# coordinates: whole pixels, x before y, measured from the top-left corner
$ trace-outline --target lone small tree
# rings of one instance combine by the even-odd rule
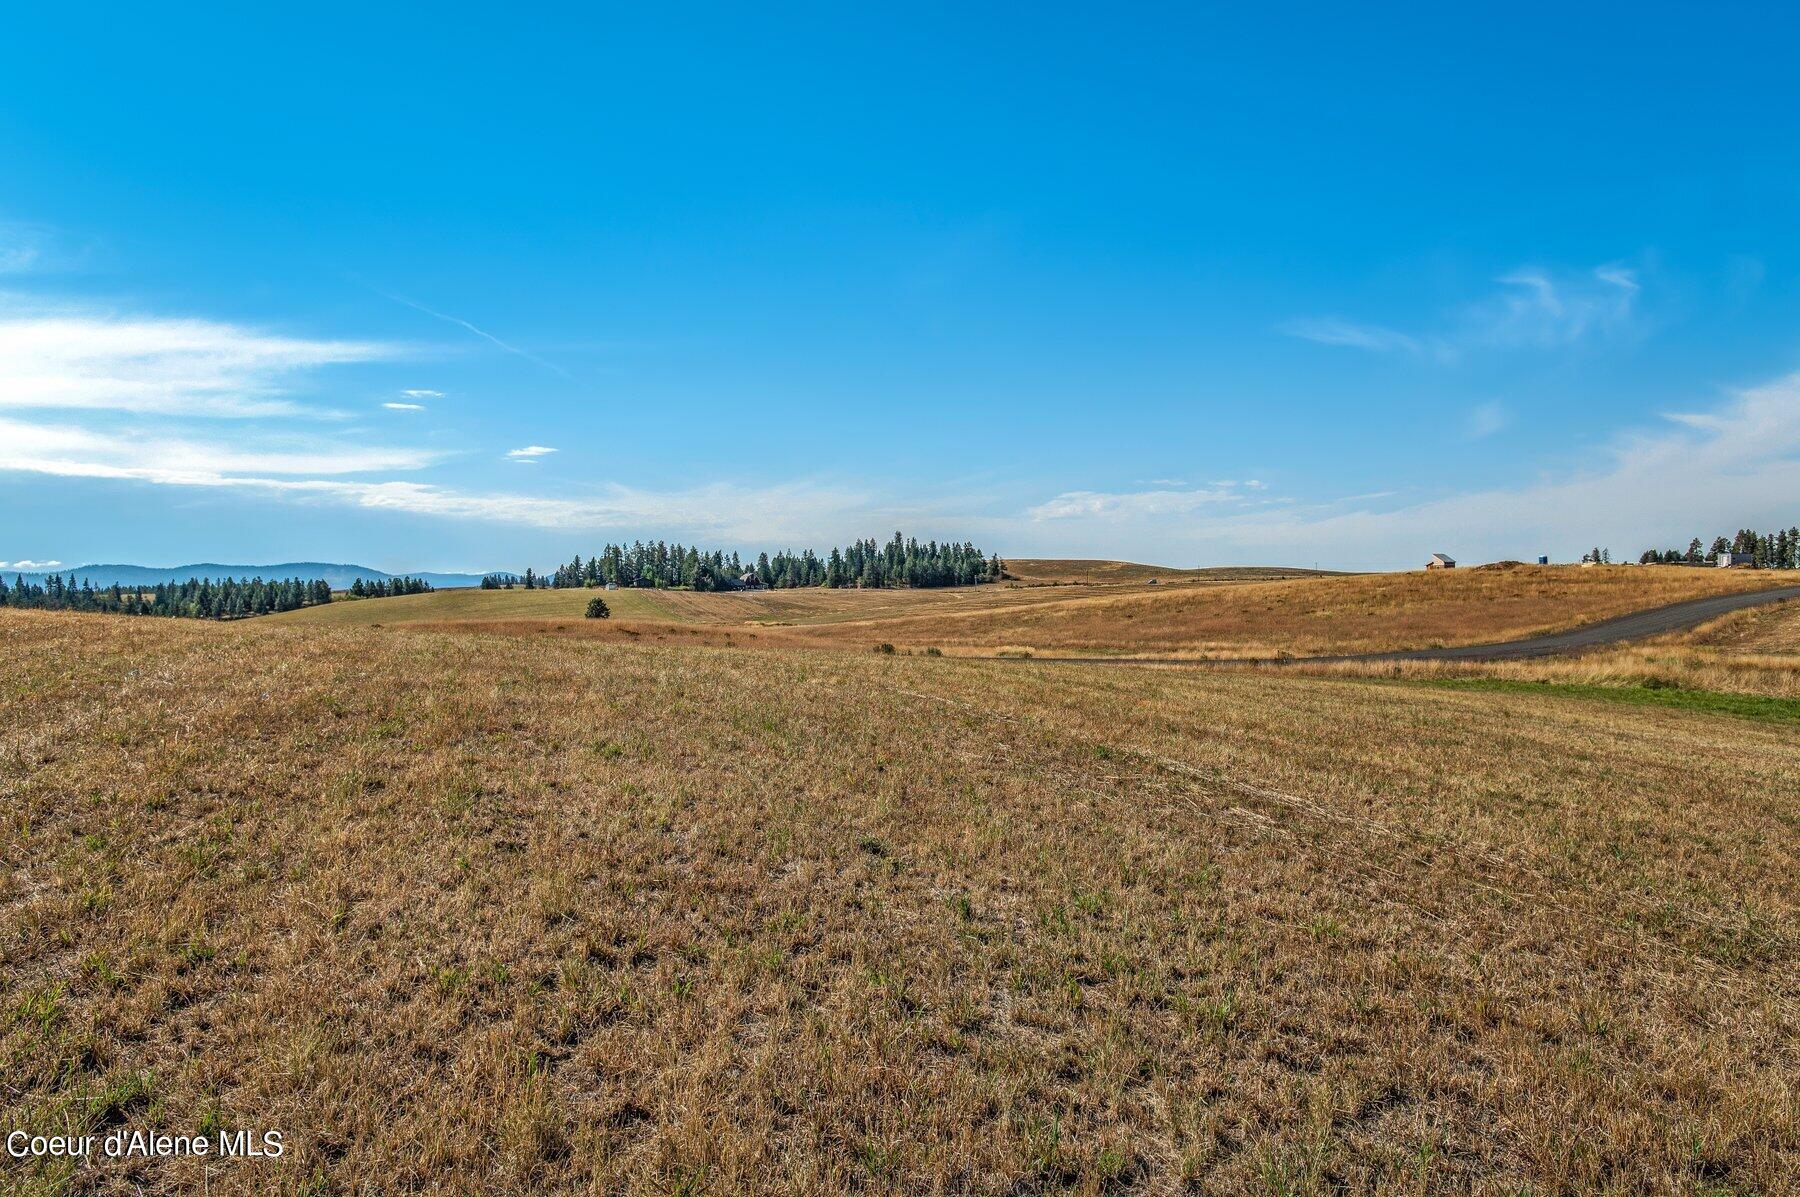
[[[602,619],[610,617],[610,611],[603,598],[597,596],[590,599],[586,607],[585,617],[591,619]]]

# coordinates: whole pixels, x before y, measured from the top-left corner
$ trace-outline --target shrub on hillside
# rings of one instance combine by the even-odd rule
[[[596,596],[588,602],[585,613],[585,618],[596,619],[609,618],[610,611],[603,598]]]

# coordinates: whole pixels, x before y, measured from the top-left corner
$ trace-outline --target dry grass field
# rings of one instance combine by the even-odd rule
[[[1723,655],[1783,655],[1800,657],[1800,604],[1784,603],[1760,609],[1739,612],[1694,631],[1684,642],[1698,648],[1711,650]]]
[[[820,634],[838,641],[876,638],[902,646],[937,646],[946,651],[1030,651],[1039,655],[1261,656],[1383,651],[1496,641],[1569,628],[1639,609],[1722,592],[1781,584],[1778,573],[1665,567],[1525,567],[1318,577],[1228,585],[1147,588],[1135,593],[1074,597],[1058,603],[960,613],[943,612],[841,624]]]
[[[867,648],[884,642],[914,653],[932,648],[954,655],[1035,654],[1039,655],[1241,657],[1377,651],[1493,641],[1568,628],[1638,609],[1710,594],[1781,584],[1779,573],[1662,567],[1520,567],[1372,575],[1313,575],[1275,580],[1242,579],[1230,571],[1191,571],[1205,577],[1156,585],[1138,582],[865,591],[789,590],[725,593],[603,591],[615,617],[603,623],[580,618],[592,591],[456,591],[305,609],[273,618],[290,624],[375,624],[412,630],[466,630],[575,636],[616,641],[667,640],[797,647]]]
[[[1582,695],[1266,671],[1115,670],[869,653],[711,647],[264,619],[226,625],[0,611],[0,1052],[5,1130],[279,1128],[291,1147],[282,1160],[0,1167],[14,1192],[1255,1192],[1783,1192],[1798,1170],[1800,737],[1779,718],[1590,700]],[[1596,592],[1558,618],[1605,610]]]
[[[604,598],[617,619],[677,621],[681,618],[675,607],[665,601],[677,592],[646,590],[513,590],[454,589],[375,600],[339,600],[328,605],[303,608],[268,618],[281,621],[340,626],[399,625],[423,623],[487,622],[499,620],[536,620],[581,619],[588,601],[597,595]]]
[[[1302,571],[1252,568],[1183,571],[1115,562],[1043,562],[1019,563],[1042,569],[1029,580],[955,588],[868,590],[797,589],[720,592],[665,590],[450,590],[371,603],[346,601],[284,614],[277,618],[304,623],[463,625],[475,623],[523,623],[581,618],[588,599],[601,593],[617,619],[730,626],[745,625],[778,626],[869,620],[920,614],[951,614],[1005,610],[1063,602],[1102,587],[1107,594],[1159,594],[1163,579],[1185,586],[1211,586],[1306,574]]]
[[[1570,657],[1487,663],[1446,662],[1360,663],[1304,667],[1309,672],[1337,676],[1387,677],[1411,679],[1489,679],[1496,682],[1586,686],[1649,692],[1641,697],[1660,702],[1690,701],[1695,694],[1751,695],[1787,701],[1800,700],[1800,600],[1730,614],[1693,630]]]

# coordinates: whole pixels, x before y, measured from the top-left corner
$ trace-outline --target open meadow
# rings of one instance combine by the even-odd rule
[[[1688,692],[1629,672],[1575,679],[1580,662],[1400,670],[1122,669],[868,652],[874,628],[891,642],[984,645],[983,621],[1021,621],[996,638],[1044,646],[1047,607],[986,586],[963,601],[992,607],[852,620],[767,628],[677,619],[585,621],[551,606],[592,592],[466,592],[369,601],[232,624],[0,611],[0,983],[6,1131],[281,1129],[291,1149],[279,1160],[0,1164],[16,1192],[1105,1192],[1783,1192],[1799,1168],[1800,704],[1786,681],[1739,688],[1760,705],[1618,701],[1600,691]],[[1335,617],[1355,644],[1532,630],[1757,579],[1723,571],[1571,570],[1512,583],[1540,605],[1470,615],[1507,570],[1424,579],[1456,614],[1424,610],[1417,577],[1150,587],[1066,616],[1068,629],[1116,619],[1120,648],[1212,644],[1228,620],[1237,644],[1317,645]],[[1695,668],[1797,671],[1792,603],[1641,648]],[[546,607],[488,623],[395,614],[493,596]],[[1115,601],[1177,627],[1143,638]]]

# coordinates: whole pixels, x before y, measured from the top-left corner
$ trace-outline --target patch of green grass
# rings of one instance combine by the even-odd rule
[[[1733,716],[1765,722],[1787,723],[1800,722],[1800,700],[1767,696],[1681,688],[1666,684],[1619,686],[1580,683],[1544,682],[1491,678],[1445,678],[1423,680],[1413,684],[1460,690],[1543,694],[1638,705],[1655,706]]]

